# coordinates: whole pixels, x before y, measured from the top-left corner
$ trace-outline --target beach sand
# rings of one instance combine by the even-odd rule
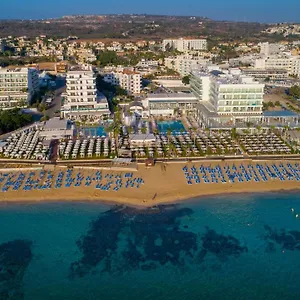
[[[229,194],[230,193],[250,193],[300,189],[300,182],[295,180],[291,181],[286,180],[281,182],[279,179],[271,179],[267,182],[256,182],[252,181],[248,182],[222,183],[204,183],[202,179],[201,184],[196,184],[188,185],[182,169],[186,165],[190,167],[194,166],[199,168],[200,165],[213,167],[217,165],[223,166],[242,163],[245,165],[250,163],[255,165],[255,162],[243,161],[216,161],[206,162],[199,162],[177,163],[173,162],[165,163],[158,163],[153,167],[146,167],[140,164],[137,172],[134,172],[134,176],[143,178],[145,184],[141,185],[139,189],[135,188],[123,188],[118,191],[104,191],[95,189],[95,187],[85,187],[83,183],[81,187],[64,188],[64,183],[60,189],[42,190],[23,191],[21,187],[19,191],[10,190],[6,192],[0,192],[0,201],[5,201],[9,202],[14,201],[58,201],[62,200],[67,201],[73,201],[77,200],[84,201],[93,201],[98,200],[104,202],[133,205],[136,206],[151,206],[164,203],[175,202],[201,196]],[[95,171],[89,170],[80,170],[85,176],[90,175]],[[102,171],[106,173],[120,174],[120,171]],[[271,161],[265,162],[260,161],[259,164],[274,163]],[[56,173],[63,169],[58,168],[55,172]],[[276,162],[277,165],[283,161]],[[291,164],[296,162],[289,161]]]

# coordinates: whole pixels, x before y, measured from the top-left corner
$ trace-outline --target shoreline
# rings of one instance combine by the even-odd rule
[[[117,206],[121,205],[134,207],[137,208],[141,208],[154,207],[160,205],[181,205],[186,202],[190,204],[197,201],[201,201],[206,199],[215,198],[219,196],[226,197],[230,196],[235,197],[239,195],[252,195],[256,196],[268,194],[296,194],[300,193],[300,186],[299,188],[270,190],[252,191],[227,192],[223,193],[201,194],[201,195],[178,199],[173,200],[171,199],[162,200],[157,202],[153,202],[137,203],[123,198],[122,201],[115,199],[106,199],[102,198],[94,199],[95,198],[85,199],[77,198],[69,199],[47,198],[34,200],[24,199],[20,199],[0,200],[0,209],[4,206],[17,204],[18,205],[43,204],[57,204],[59,203],[64,204],[71,203],[75,204],[76,203],[83,204],[87,203],[92,204],[97,204],[111,206]],[[240,201],[243,201],[242,197]]]
[[[277,192],[281,194],[288,193],[300,193],[300,187],[285,187],[287,188],[280,187],[272,189],[261,187],[263,188],[252,190],[246,189],[244,190],[240,189],[227,190],[223,190],[219,192],[214,191],[210,192],[195,194],[189,194],[175,198],[171,195],[161,198],[153,200],[151,199],[144,202],[137,202],[137,198],[113,197],[96,197],[92,196],[86,197],[82,196],[82,197],[75,196],[66,198],[62,196],[61,198],[55,193],[48,197],[44,195],[41,198],[41,194],[36,200],[31,199],[35,196],[33,194],[23,197],[8,198],[4,197],[0,200],[0,206],[3,204],[15,204],[60,203],[77,203],[75,202],[84,203],[97,203],[105,205],[123,205],[143,208],[148,207],[152,207],[158,205],[178,204],[182,204],[186,201],[191,202],[200,201],[206,198],[215,198],[219,196],[231,196],[236,197],[240,195],[259,195],[276,193]]]
[[[58,189],[53,188],[44,190],[37,190],[25,191],[21,188],[17,191],[9,190],[6,192],[0,192],[0,203],[24,203],[51,202],[98,202],[102,204],[115,205],[126,205],[138,207],[149,207],[157,205],[166,204],[182,203],[186,201],[192,201],[196,198],[200,200],[205,197],[216,197],[226,195],[232,195],[259,194],[279,192],[300,192],[300,181],[292,180],[281,181],[277,178],[258,182],[253,181],[232,183],[228,181],[227,183],[217,182],[204,183],[202,178],[200,184],[196,184],[188,185],[182,169],[183,166],[191,167],[196,166],[198,170],[200,166],[215,167],[218,165],[222,167],[235,164],[240,164],[240,161],[225,162],[219,161],[208,162],[168,163],[166,164],[158,163],[153,167],[148,168],[143,165],[139,166],[137,171],[134,173],[134,177],[141,177],[146,182],[138,188],[122,188],[116,192],[112,190],[106,191],[84,186],[66,188],[63,183],[62,188]],[[79,171],[85,176],[91,175],[96,170],[84,169]],[[106,170],[102,173],[117,174],[124,174],[124,171],[110,170]],[[57,175],[62,169],[58,167],[53,173]],[[274,161],[265,161],[266,164],[279,163]],[[250,164],[245,159],[244,164]],[[287,161],[284,164],[291,162]]]

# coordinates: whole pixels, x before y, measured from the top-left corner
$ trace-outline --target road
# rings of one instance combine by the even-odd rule
[[[57,87],[54,92],[55,93],[54,96],[52,103],[48,110],[46,111],[46,115],[50,118],[55,117],[53,116],[57,115],[55,112],[61,109],[61,105],[62,99],[61,94],[66,91],[65,81],[60,79],[59,79],[55,82],[57,82]]]

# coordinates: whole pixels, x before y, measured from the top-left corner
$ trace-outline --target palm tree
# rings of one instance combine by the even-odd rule
[[[177,116],[178,116],[179,112],[179,107],[175,107],[174,110],[174,115]]]
[[[262,126],[258,125],[257,124],[256,128],[258,132],[259,134],[262,128]]]
[[[142,127],[141,129],[141,133],[144,134],[148,133],[147,132],[147,128],[146,127]]]
[[[274,132],[276,127],[273,125],[270,127],[270,131],[273,132]]]
[[[119,146],[118,142],[118,138],[121,131],[121,127],[120,126],[116,126],[116,124],[113,128],[113,131],[114,137],[116,141],[116,151],[118,154],[118,146]]]
[[[286,125],[282,128],[284,128],[282,134],[282,136],[284,132],[285,137],[287,135],[287,131],[291,128],[287,125]]]
[[[104,130],[107,135],[110,136],[110,135],[113,130],[113,124],[112,124],[109,126],[104,127]]]
[[[170,137],[172,133],[171,129],[169,127],[167,130],[168,143],[170,143]]]
[[[248,129],[249,134],[251,132],[250,127],[251,129],[252,123],[251,122],[247,122],[246,125]]]
[[[205,128],[205,130],[209,137],[210,135],[210,130],[207,126],[207,128]]]
[[[132,134],[134,130],[130,125],[129,127],[127,127],[128,134]]]
[[[176,148],[174,144],[173,143],[168,146],[170,147],[168,153],[170,158],[171,151],[173,154],[176,154]]]
[[[237,135],[237,131],[235,127],[231,129],[231,138],[235,139]]]
[[[157,135],[158,133],[159,135],[159,130],[157,128],[153,130],[153,134]]]
[[[191,130],[190,134],[192,131],[193,135],[194,145],[195,146],[196,135],[197,129],[196,127],[192,127]]]

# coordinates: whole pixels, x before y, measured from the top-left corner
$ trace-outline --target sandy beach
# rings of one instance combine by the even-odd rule
[[[93,201],[98,200],[104,202],[133,205],[138,206],[151,206],[164,203],[175,202],[201,196],[229,194],[232,193],[259,193],[275,191],[300,190],[300,182],[295,180],[289,180],[281,181],[277,178],[268,180],[267,182],[261,181],[257,182],[253,181],[245,182],[233,182],[204,183],[188,185],[182,169],[185,165],[190,168],[194,166],[198,169],[201,165],[214,168],[218,165],[221,167],[242,164],[247,165],[248,164],[255,165],[257,162],[249,161],[213,161],[211,162],[165,163],[158,163],[153,167],[138,166],[138,170],[134,172],[134,176],[142,178],[145,183],[138,188],[122,188],[116,192],[112,190],[106,191],[99,190],[92,186],[88,187],[83,185],[78,187],[72,186],[67,189],[64,185],[59,189],[52,188],[48,190],[35,190],[25,191],[21,188],[17,191],[10,189],[6,192],[0,192],[0,201],[27,201],[73,201],[78,200],[83,201]],[[271,165],[273,163],[278,164],[297,163],[292,161],[284,162],[261,161],[258,163]],[[94,174],[95,170],[81,169],[80,172],[86,176],[90,176]],[[102,172],[115,175],[125,173],[120,171],[103,170]],[[64,169],[57,167],[53,173],[54,176]],[[25,174],[30,171],[26,171]]]

